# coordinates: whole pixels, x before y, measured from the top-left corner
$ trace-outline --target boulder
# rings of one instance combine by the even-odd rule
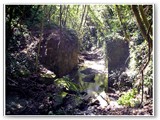
[[[55,73],[57,77],[61,77],[69,73],[75,68],[77,67],[78,63],[78,50],[79,52],[78,38],[76,34],[73,30],[62,29],[60,33],[60,29],[55,29],[51,31],[53,32],[51,33],[45,38],[43,39],[47,39],[42,41],[44,41],[43,44],[44,45],[41,50],[41,61],[46,68],[47,66],[47,68]]]
[[[129,43],[122,38],[116,37],[118,38],[110,38],[110,39],[106,41],[106,62],[109,64],[106,64],[108,68],[108,85],[111,87],[113,84],[114,83],[113,78],[110,77],[116,71],[121,74],[128,66],[129,60]],[[118,74],[117,74],[118,76],[120,75]]]

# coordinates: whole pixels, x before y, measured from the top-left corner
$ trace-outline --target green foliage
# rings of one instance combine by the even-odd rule
[[[139,103],[139,100],[135,99],[136,95],[138,92],[136,88],[135,88],[131,90],[130,90],[123,95],[118,99],[118,104],[127,106],[134,107]]]
[[[56,75],[54,73],[50,74],[43,73],[45,74],[41,74],[41,77],[48,78],[55,78]]]
[[[136,71],[137,73],[140,68],[142,64],[143,66],[146,62],[148,58],[148,51],[147,42],[145,41],[139,41],[141,40],[139,37],[138,41],[136,38],[134,44],[130,46],[130,54],[131,58],[130,60],[129,67],[131,71]],[[151,59],[148,66],[147,67],[144,71],[144,86],[149,87],[151,87],[153,84],[153,65],[152,56],[151,54]],[[136,85],[137,80],[135,79],[136,80],[135,83]]]
[[[102,12],[102,10],[100,10],[100,6],[95,5],[95,6],[89,6],[88,8],[89,8],[89,15],[90,15],[92,21],[94,21],[97,25],[98,28],[101,28],[104,27],[104,25],[101,18],[101,15],[99,14],[99,12]],[[95,8],[97,11],[95,12]],[[101,7],[103,7],[102,5]],[[94,9],[94,10],[93,10]],[[99,9],[99,10],[98,10]],[[98,11],[99,11],[99,12]]]
[[[68,77],[64,76],[65,77],[55,80],[55,82],[56,84],[65,88],[68,90],[78,91],[79,90],[79,86],[71,81],[70,80]]]

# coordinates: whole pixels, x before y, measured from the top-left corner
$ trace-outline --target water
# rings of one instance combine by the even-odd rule
[[[96,60],[92,61],[86,60],[85,61],[79,69],[78,73],[79,77],[79,80],[78,80],[81,87],[81,90],[86,92],[87,94],[86,100],[87,99],[90,97],[94,97],[93,98],[97,97],[100,93],[104,92],[107,93],[108,87],[108,70],[106,68],[104,59],[100,59],[102,60]]]

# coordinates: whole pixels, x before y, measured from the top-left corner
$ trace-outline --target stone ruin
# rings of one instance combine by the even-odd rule
[[[78,38],[75,32],[76,31],[71,30],[63,29],[62,30],[60,33],[60,29],[54,29],[49,35],[48,32],[46,38],[45,36],[41,47],[41,55],[40,60],[43,65],[48,69],[52,71],[56,74],[57,77],[61,77],[69,73],[75,68],[77,67],[78,63],[78,49],[79,51],[78,44]]]
[[[106,64],[108,68],[108,86],[110,87],[114,85],[115,80],[117,81],[122,72],[124,72],[127,67],[128,67],[129,59],[129,43],[123,39],[121,38],[113,38],[106,41],[106,60],[107,64]]]

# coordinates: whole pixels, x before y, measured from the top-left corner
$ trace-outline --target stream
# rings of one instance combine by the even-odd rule
[[[109,107],[121,108],[123,106],[117,105],[119,104],[115,101],[118,99],[117,93],[108,93],[108,69],[106,67],[105,62],[105,58],[98,55],[103,52],[101,51],[98,52],[99,54],[95,51],[96,55],[97,58],[101,58],[102,59],[97,59],[93,57],[95,59],[85,60],[84,59],[84,63],[82,63],[80,68],[79,71],[79,82],[83,89],[87,94],[84,99],[86,99],[85,100],[90,98],[91,102],[95,103],[93,102],[97,101],[99,104],[99,108],[103,108],[102,109],[108,106]],[[89,52],[88,54],[90,54]]]

